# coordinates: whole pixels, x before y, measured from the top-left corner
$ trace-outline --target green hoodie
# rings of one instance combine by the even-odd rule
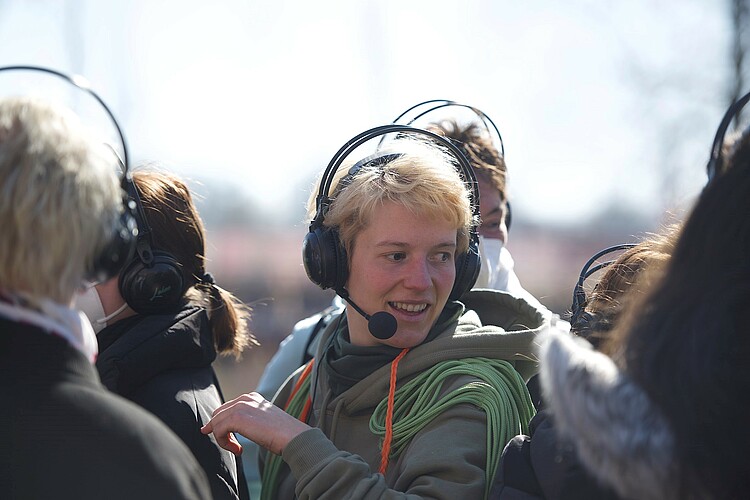
[[[340,394],[333,396],[328,378],[329,371],[317,366],[317,361],[332,344],[332,335],[346,335],[338,329],[339,322],[333,320],[323,333],[312,372],[314,402],[308,423],[314,427],[293,439],[283,451],[282,457],[288,466],[283,466],[277,478],[279,499],[369,499],[404,498],[481,499],[485,492],[488,432],[486,413],[473,404],[458,404],[445,410],[418,431],[398,456],[391,458],[385,476],[379,474],[381,437],[370,432],[370,419],[377,406],[387,397],[390,378],[390,363],[380,367]],[[411,349],[398,365],[398,387],[441,361],[480,357],[509,361],[525,381],[537,371],[534,337],[550,326],[550,313],[506,293],[488,290],[470,291],[462,300],[468,308],[460,318],[440,323],[442,330],[429,341]],[[458,375],[447,379],[441,395],[479,379],[468,375]],[[284,405],[300,371],[288,380],[274,399]],[[519,432],[528,422],[515,423]],[[497,443],[501,450],[505,443]]]

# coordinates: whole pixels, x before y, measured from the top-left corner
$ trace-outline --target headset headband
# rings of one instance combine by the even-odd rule
[[[130,175],[128,150],[126,144],[125,138],[120,126],[110,109],[103,100],[90,86],[88,80],[79,75],[69,75],[46,67],[27,65],[20,65],[16,66],[10,66],[0,67],[0,72],[5,71],[20,70],[37,71],[46,73],[57,76],[65,80],[94,97],[104,110],[115,128],[122,147],[123,158],[121,163],[124,168],[123,174],[123,178]]]
[[[717,130],[711,150],[709,161],[707,165],[707,173],[709,182],[718,174],[720,174],[723,167],[723,158],[722,151],[727,131],[731,122],[750,100],[750,92],[743,96],[730,106],[726,112]]]
[[[425,115],[442,108],[454,106],[468,109],[475,113],[482,121],[485,127],[491,135],[494,130],[499,142],[501,156],[504,157],[504,145],[503,140],[498,128],[492,119],[482,111],[472,106],[445,99],[434,99],[419,103],[410,107],[393,120],[393,124],[399,124],[400,120],[412,111],[430,105],[430,108],[419,113],[405,123],[405,125],[411,125],[417,120]]]
[[[573,322],[583,312],[582,310],[586,302],[586,296],[584,288],[585,280],[590,276],[600,270],[614,263],[615,259],[603,262],[591,267],[596,261],[605,255],[622,250],[626,250],[635,247],[637,244],[630,244],[621,244],[612,246],[604,249],[598,252],[589,259],[582,268],[579,278],[574,288],[573,301],[571,309]]]
[[[333,181],[334,175],[343,162],[353,151],[366,142],[374,138],[392,133],[408,133],[426,136],[436,141],[447,148],[457,160],[465,182],[471,191],[473,200],[472,207],[472,214],[476,220],[479,216],[479,191],[477,179],[469,162],[461,151],[447,139],[430,131],[404,125],[391,124],[375,127],[363,132],[352,138],[338,150],[329,163],[321,179],[316,200],[316,214],[313,222],[321,222],[326,213],[331,202],[329,197],[331,185]]]

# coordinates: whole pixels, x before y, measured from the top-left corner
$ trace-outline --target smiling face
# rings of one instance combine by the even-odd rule
[[[415,215],[402,205],[392,202],[385,202],[373,215],[369,224],[355,238],[350,263],[350,271],[347,288],[353,300],[365,311],[371,314],[384,310],[396,318],[398,325],[397,333],[388,340],[379,340],[370,335],[365,318],[347,305],[347,316],[351,341],[354,345],[371,346],[380,343],[402,348],[419,345],[424,340],[440,314],[447,301],[455,279],[455,259],[457,228],[449,222],[424,215]]]

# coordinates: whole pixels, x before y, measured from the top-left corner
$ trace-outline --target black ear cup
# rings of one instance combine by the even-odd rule
[[[320,208],[310,226],[310,230],[303,241],[303,263],[309,279],[323,289],[331,288],[337,290],[344,287],[348,278],[348,259],[344,248],[340,241],[337,229],[323,226],[323,222],[327,208]],[[339,181],[339,189],[343,189],[350,184],[352,179],[363,166],[381,166],[401,155],[398,154],[375,154],[359,161],[352,166],[346,176]]]
[[[574,303],[571,309],[571,315],[569,320],[571,325],[571,331],[578,334],[587,330],[590,324],[594,323],[594,315],[584,310],[585,309],[587,302],[586,294],[582,285],[580,286],[576,285],[576,288],[574,292]]]
[[[479,242],[477,233],[473,231],[471,232],[468,250],[456,257],[456,275],[455,282],[449,297],[450,300],[458,300],[473,287],[477,279],[481,269],[481,260],[479,252]]]
[[[116,223],[109,241],[92,263],[86,274],[87,280],[95,282],[103,282],[119,273],[134,255],[138,231],[133,208],[125,201],[123,209]]]
[[[346,252],[339,240],[337,230],[318,225],[308,232],[303,241],[303,263],[309,279],[323,289],[331,288],[335,290],[345,286],[348,275],[348,264]]]
[[[172,312],[177,310],[189,285],[181,265],[172,254],[162,250],[154,250],[152,232],[135,181],[127,175],[125,189],[139,229],[135,253],[120,275],[118,284],[121,295],[130,307],[139,314],[154,314]]]
[[[154,251],[150,264],[145,264],[138,258],[132,260],[122,272],[119,279],[119,289],[122,296],[131,308],[141,314],[153,314],[173,311],[178,308],[184,295],[186,282],[181,266],[169,253]]]

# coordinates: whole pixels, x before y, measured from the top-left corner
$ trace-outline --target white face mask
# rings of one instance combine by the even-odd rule
[[[96,335],[107,326],[107,322],[122,312],[127,307],[127,303],[123,303],[121,307],[109,315],[105,315],[104,309],[96,287],[96,283],[86,284],[85,290],[77,294],[74,299],[73,307],[81,311],[85,314],[92,326]]]
[[[481,260],[481,269],[474,288],[486,288],[498,290],[507,291],[509,276],[513,266],[511,261],[510,266],[504,265],[506,260],[501,258],[502,253],[504,247],[503,243],[500,239],[492,238],[487,238],[479,235],[479,248]]]

